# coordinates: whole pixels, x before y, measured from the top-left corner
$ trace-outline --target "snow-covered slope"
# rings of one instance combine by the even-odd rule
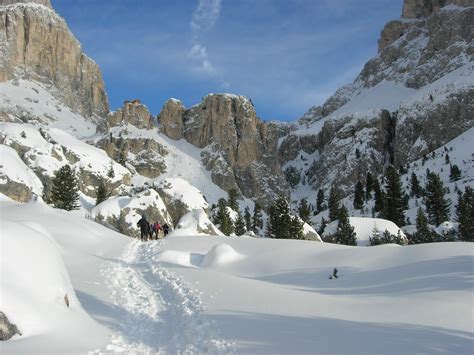
[[[58,128],[69,132],[79,138],[89,137],[96,132],[96,125],[79,114],[74,112],[50,94],[45,85],[38,82],[20,79],[3,82],[0,82],[0,110],[6,117],[2,120],[17,122],[21,122],[22,118],[31,124],[35,124],[45,123],[52,127]]]
[[[96,223],[84,219],[82,213],[54,210],[39,201],[20,204],[1,198],[0,205],[2,245],[0,262],[3,273],[1,307],[24,334],[2,344],[2,351],[9,354],[26,353],[167,353],[318,353],[331,354],[470,353],[474,339],[474,327],[472,321],[472,276],[474,261],[473,243],[448,243],[408,246],[350,247],[302,241],[212,236],[169,236],[163,240],[144,243],[124,237]],[[63,293],[70,295],[71,308],[64,306]],[[328,279],[334,268],[338,269],[339,279]],[[38,267],[32,267],[25,257],[38,260]],[[26,308],[41,303],[42,307],[27,313]]]

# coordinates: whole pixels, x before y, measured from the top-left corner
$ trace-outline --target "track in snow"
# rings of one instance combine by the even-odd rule
[[[119,262],[109,262],[103,272],[111,293],[111,297],[116,307],[121,309],[119,321],[121,325],[120,330],[112,336],[111,343],[105,349],[96,351],[95,354],[130,353],[148,354],[183,353],[187,354],[198,353],[230,353],[233,349],[231,343],[217,338],[217,331],[213,323],[207,320],[203,313],[204,307],[198,292],[190,288],[187,284],[171,273],[163,266],[156,262],[153,257],[164,242],[160,241],[144,243],[134,239],[125,248]]]

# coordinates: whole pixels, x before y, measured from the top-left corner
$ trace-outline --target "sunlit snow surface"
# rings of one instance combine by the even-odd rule
[[[472,308],[474,249],[473,243],[447,243],[406,246],[351,247],[301,241],[213,236],[178,236],[173,234],[162,240],[144,243],[120,235],[84,218],[83,211],[67,212],[53,209],[39,201],[20,205],[4,197],[0,200],[2,269],[0,306],[24,334],[1,344],[2,353],[120,353],[230,353],[319,353],[330,354],[471,353],[474,333]],[[63,293],[71,294],[72,308],[64,306]],[[338,269],[339,279],[328,279],[334,268]],[[74,300],[72,286],[79,302]]]

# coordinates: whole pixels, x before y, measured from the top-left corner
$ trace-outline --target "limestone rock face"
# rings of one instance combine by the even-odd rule
[[[115,111],[110,113],[107,117],[107,122],[110,127],[121,126],[129,124],[141,129],[152,129],[154,125],[154,119],[146,106],[136,99],[132,101],[125,101],[124,106]]]
[[[0,81],[5,81],[17,78],[39,81],[50,86],[50,92],[69,107],[86,117],[105,117],[108,112],[108,102],[101,73],[97,65],[83,53],[80,43],[76,39],[69,30],[65,22],[53,11],[49,0],[24,1],[1,0],[0,5]]]
[[[158,119],[161,124],[160,129],[163,133],[172,139],[177,140],[183,138],[184,123],[183,121],[185,108],[181,101],[173,99],[169,99],[165,104],[160,114],[159,115]]]
[[[474,6],[474,0],[465,1],[447,0],[443,5],[458,5],[460,7],[430,6],[437,11],[430,11],[431,15],[419,19],[407,20],[403,19],[389,22],[383,30],[379,42],[379,54],[367,62],[355,81],[340,88],[320,107],[313,107],[303,116],[302,121],[307,122],[314,122],[328,116],[360,93],[365,89],[373,87],[384,80],[394,81],[410,88],[418,89],[437,80],[452,71],[472,60],[474,53]],[[418,4],[424,1],[408,1],[404,4]]]
[[[211,172],[213,182],[225,190],[236,187],[244,196],[255,198],[263,205],[267,206],[277,194],[288,195],[289,190],[280,167],[277,147],[279,138],[285,134],[288,130],[284,124],[264,123],[258,119],[252,101],[242,96],[227,94],[208,94],[201,103],[185,110],[180,102],[173,100],[167,102],[159,116],[160,130],[171,138],[178,139],[182,137],[192,144],[202,149],[202,161]]]
[[[434,12],[443,7],[447,5],[470,6],[474,5],[474,0],[405,0],[403,6],[402,17],[407,18],[417,18],[428,17]]]
[[[133,170],[141,175],[150,178],[155,178],[167,171],[164,157],[169,153],[167,149],[152,138],[136,137],[128,137],[127,128],[116,130],[108,135],[96,142],[96,146],[104,150],[108,156]]]
[[[474,74],[473,56],[474,52],[474,1],[430,1],[406,0],[402,19],[389,22],[383,30],[379,42],[379,54],[368,62],[353,83],[343,86],[320,107],[312,107],[299,122],[300,126],[297,132],[292,132],[280,141],[280,163],[286,167],[285,175],[295,188],[307,183],[315,189],[328,189],[336,182],[347,194],[351,193],[355,182],[364,179],[368,170],[374,174],[381,173],[388,164],[405,165],[441,146],[473,126],[474,88],[470,79]],[[405,90],[410,87],[414,96],[408,96],[401,101],[394,101],[389,109],[381,105],[377,110],[366,110],[357,98],[369,92],[375,95],[371,99],[377,101],[383,93],[377,95],[377,84],[384,88],[385,82]]]

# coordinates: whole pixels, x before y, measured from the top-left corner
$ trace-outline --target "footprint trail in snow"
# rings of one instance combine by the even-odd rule
[[[194,353],[232,353],[233,347],[231,343],[218,337],[216,326],[203,315],[205,309],[199,293],[191,288],[184,282],[170,272],[153,258],[165,241],[159,241],[144,243],[134,239],[127,245],[122,254],[120,261],[108,263],[103,272],[110,290],[112,299],[119,315],[118,324],[115,334],[111,337],[111,342],[105,349],[94,351],[95,354],[135,353],[139,354]]]

